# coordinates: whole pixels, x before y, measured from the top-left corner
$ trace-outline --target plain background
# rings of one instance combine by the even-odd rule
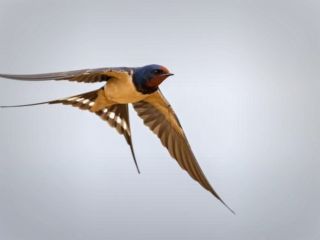
[[[128,147],[123,138],[95,115],[66,106],[44,106],[16,109],[0,109],[0,238],[6,240],[152,239],[185,240],[252,240],[268,239],[313,240],[320,239],[320,177],[319,173],[320,139],[319,79],[320,73],[320,4],[319,0],[209,1],[123,1],[43,1],[0,0],[0,73],[38,73],[110,66],[140,66],[156,62],[166,66],[176,75],[162,84],[162,90],[176,111],[202,168],[219,194],[237,212],[236,217],[187,175],[169,155],[158,140],[131,110],[133,139],[142,174],[137,175]],[[0,79],[0,105],[29,103],[69,96],[97,88],[102,84],[93,85],[64,82],[22,82]]]

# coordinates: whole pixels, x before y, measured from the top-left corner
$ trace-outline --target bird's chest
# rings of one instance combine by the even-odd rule
[[[108,99],[109,99],[115,102],[124,104],[127,103],[131,103],[140,101],[144,99],[149,95],[147,94],[143,94],[137,91],[132,81],[131,77],[129,75],[119,78],[115,78],[109,79],[105,87],[105,93]]]

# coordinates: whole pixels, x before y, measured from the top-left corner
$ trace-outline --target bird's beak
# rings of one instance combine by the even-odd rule
[[[171,73],[166,73],[168,74],[162,74],[162,76],[169,77],[169,76],[173,76],[175,74]]]

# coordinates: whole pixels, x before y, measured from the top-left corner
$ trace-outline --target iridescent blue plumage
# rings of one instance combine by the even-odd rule
[[[135,69],[133,76],[133,81],[136,88],[139,92],[146,94],[150,94],[158,90],[158,87],[161,83],[164,80],[168,77],[174,74],[170,73],[168,69],[160,65],[154,64],[151,65],[149,65]]]

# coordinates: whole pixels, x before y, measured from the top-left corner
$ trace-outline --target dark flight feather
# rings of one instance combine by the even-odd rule
[[[28,81],[40,81],[57,80],[57,81],[61,80],[65,80],[79,82],[89,83],[100,82],[104,82],[108,80],[108,78],[112,77],[115,72],[126,72],[130,73],[131,68],[120,67],[118,68],[106,68],[86,69],[78,70],[52,73],[36,74],[18,75],[14,74],[0,74],[0,77],[10,79]]]
[[[105,107],[96,112],[95,113],[103,120],[108,122],[110,126],[116,129],[119,133],[125,137],[126,141],[130,147],[130,148],[135,165],[137,169],[138,173],[140,173],[139,167],[136,159],[131,137],[130,123],[129,120],[128,104],[115,104],[109,107]],[[98,92],[104,88],[102,88],[97,90],[89,92],[66,98],[51,101],[29,104],[18,105],[6,106],[0,106],[0,108],[11,108],[33,106],[45,104],[59,104],[70,105],[78,108],[83,110],[87,110],[91,111],[92,108],[98,96]]]
[[[158,136],[162,143],[168,150],[170,154],[178,163],[183,169],[187,171],[192,178],[200,183],[204,188],[210,192],[230,210],[234,215],[234,211],[226,204],[212,187],[205,176],[198,163],[193,153],[183,130],[175,113],[160,91],[159,91],[142,101],[133,104],[134,108],[147,126]]]

